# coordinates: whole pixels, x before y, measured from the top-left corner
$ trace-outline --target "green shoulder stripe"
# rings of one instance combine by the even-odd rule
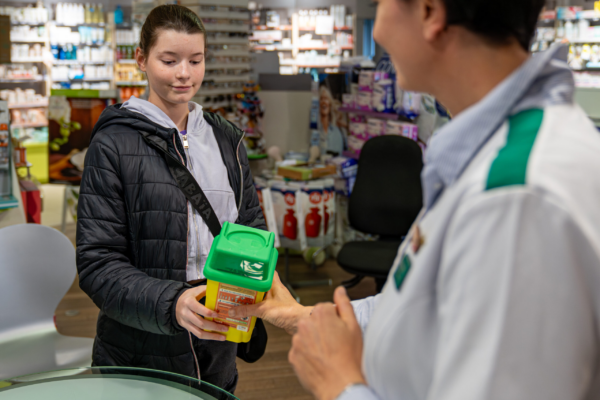
[[[515,185],[524,185],[526,182],[526,174],[529,157],[543,120],[544,111],[540,109],[533,109],[524,111],[509,118],[509,130],[506,144],[499,152],[490,169],[487,181],[486,190]]]

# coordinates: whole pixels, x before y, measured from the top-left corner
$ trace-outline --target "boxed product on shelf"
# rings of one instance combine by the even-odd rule
[[[364,91],[369,92],[373,90],[374,79],[375,75],[375,71],[371,70],[361,70],[359,76],[358,85],[359,91]]]
[[[371,111],[372,109],[372,92],[364,91],[359,91],[359,93],[355,96],[357,96],[356,103],[356,107],[358,110]]]
[[[343,107],[348,108],[356,108],[356,95],[354,94],[346,93],[342,95]]]
[[[350,135],[363,140],[368,140],[369,138],[368,127],[367,123],[359,122],[350,122],[349,126],[350,134]]]
[[[36,93],[34,89],[22,89],[17,87],[13,90],[6,89],[4,90],[0,90],[0,99],[6,101],[11,105],[25,104],[38,103],[42,103],[47,99],[41,95]]]
[[[0,79],[9,79],[7,80],[15,79],[41,79],[42,77],[39,72],[38,68],[34,65],[30,66],[26,66],[25,64],[11,65],[4,65],[0,64]]]
[[[354,136],[350,136],[349,138],[348,136],[348,148],[357,155],[360,155],[360,153],[366,141],[358,138]]]
[[[45,40],[47,39],[46,28],[45,26],[30,26],[24,25],[22,26],[12,26],[11,28],[10,35],[11,41],[24,41]]]
[[[367,133],[369,138],[385,135],[386,133],[386,121],[384,120],[373,118],[369,118],[367,121]]]
[[[394,135],[403,136],[411,139],[417,141],[418,139],[418,125],[405,122],[393,121],[388,121],[386,128],[386,134],[390,135]]]
[[[304,184],[299,192],[303,209],[304,220],[299,221],[304,224],[304,229],[308,247],[320,247],[324,245],[323,234],[324,230],[323,225],[324,218],[323,214],[324,208],[324,187],[323,182],[309,182]]]
[[[374,83],[373,87],[372,102],[372,110],[379,112],[390,113],[394,111],[394,106],[395,102],[394,95],[394,89],[395,83],[390,79],[383,79]]]
[[[43,6],[40,1],[35,8],[30,5],[23,7],[9,7],[11,6],[0,7],[0,15],[8,15],[12,24],[30,24],[34,25],[39,24],[44,24],[49,21],[49,10]]]
[[[329,160],[328,163],[332,164],[336,166],[337,173],[340,177],[344,178],[348,178],[356,175],[358,170],[358,163],[356,159],[345,157],[339,156]]]

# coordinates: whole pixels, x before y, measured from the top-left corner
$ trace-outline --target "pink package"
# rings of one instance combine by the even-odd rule
[[[375,137],[383,135],[386,133],[386,120],[374,119],[371,118],[367,120],[367,132],[370,137]]]
[[[370,92],[366,92],[362,91],[357,94],[356,107],[360,110],[371,111],[372,109],[372,93]]]
[[[360,115],[355,113],[350,113],[348,114],[349,116],[350,122],[353,122],[366,123],[366,119],[364,115]]]
[[[404,123],[397,121],[387,121],[386,128],[386,134],[389,135],[393,135],[402,136],[404,132]]]
[[[349,127],[351,135],[359,139],[364,140],[368,140],[369,138],[367,124],[363,123],[353,122],[349,124]]]
[[[356,137],[352,136],[348,138],[348,148],[357,154],[359,154],[362,149],[362,148],[366,142],[366,140],[362,140]]]
[[[362,70],[359,75],[358,85],[359,87],[359,91],[372,91],[373,87],[375,71],[371,70]]]
[[[356,106],[356,95],[352,94],[344,94],[342,95],[343,105],[344,107],[354,109]]]
[[[373,81],[376,82],[383,80],[389,79],[389,73],[381,71],[375,71],[374,74]]]
[[[403,136],[404,136],[413,140],[416,141],[418,140],[418,126],[414,124],[409,123],[405,123],[404,126],[403,132]]]

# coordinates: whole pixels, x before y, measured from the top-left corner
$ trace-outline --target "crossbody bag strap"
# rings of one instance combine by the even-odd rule
[[[179,188],[193,207],[200,215],[206,224],[213,236],[216,237],[220,234],[222,228],[217,216],[209,201],[190,171],[185,166],[166,150],[160,146],[158,146],[143,133],[145,132],[140,132],[148,144],[164,153],[168,167]]]

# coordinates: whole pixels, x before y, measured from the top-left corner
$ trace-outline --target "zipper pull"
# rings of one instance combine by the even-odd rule
[[[186,150],[187,148],[188,150],[189,146],[187,138],[187,135],[182,135],[183,145]]]

